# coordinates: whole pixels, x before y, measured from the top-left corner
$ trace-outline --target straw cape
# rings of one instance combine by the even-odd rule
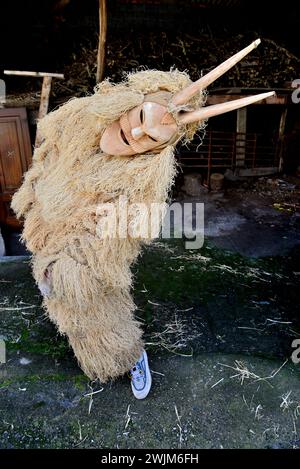
[[[92,96],[73,99],[41,120],[38,125],[42,141],[41,145],[35,149],[32,166],[25,176],[23,184],[13,198],[12,206],[18,217],[24,217],[23,239],[32,254],[33,275],[37,283],[42,281],[45,270],[51,266],[52,278],[52,291],[43,303],[50,318],[62,334],[66,334],[82,369],[92,379],[99,378],[102,382],[123,374],[130,369],[140,356],[143,347],[141,325],[134,317],[135,306],[131,294],[132,276],[130,268],[139,255],[142,245],[151,241],[150,232],[146,237],[134,238],[128,234],[122,237],[99,237],[99,228],[105,217],[104,203],[117,205],[122,197],[127,197],[128,204],[141,203],[149,204],[166,202],[176,171],[176,166],[173,152],[175,143],[158,152],[126,157],[122,156],[109,156],[100,150],[99,142],[104,129],[128,110],[142,103],[147,95],[161,90],[176,93],[192,83],[187,74],[174,70],[170,72],[146,71],[130,74],[124,83],[114,85],[106,81],[100,85]],[[184,127],[181,136],[191,139],[200,124],[192,123]],[[204,97],[201,92],[195,100],[201,105]],[[135,215],[130,215],[129,224],[135,224]]]

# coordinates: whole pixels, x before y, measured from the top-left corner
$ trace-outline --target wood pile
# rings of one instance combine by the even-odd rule
[[[125,73],[134,70],[145,68],[152,68],[168,70],[173,66],[181,70],[188,70],[192,79],[196,80],[202,74],[206,73],[212,68],[251,42],[257,35],[253,37],[240,35],[229,38],[203,36],[195,37],[188,34],[180,34],[173,36],[164,32],[141,34],[130,32],[124,37],[112,38],[108,37],[105,75],[110,77],[114,81],[120,81]],[[281,88],[300,76],[300,59],[295,56],[272,40],[263,38],[261,46],[236,67],[218,80],[213,87],[275,88]],[[92,91],[95,83],[97,49],[92,47],[82,47],[79,52],[73,55],[72,59],[63,71],[66,77],[65,82],[56,82],[53,91],[56,98],[64,96],[81,96]]]
[[[174,66],[180,70],[187,70],[194,81],[230,56],[253,41],[259,34],[245,35],[240,34],[234,37],[222,35],[217,37],[212,34],[202,34],[198,37],[185,33],[150,32],[146,33],[129,32],[124,36],[108,35],[106,61],[105,76],[116,82],[122,80],[124,73],[145,68],[168,70]],[[245,88],[277,88],[290,87],[290,83],[300,76],[300,60],[286,49],[270,39],[262,38],[262,44],[243,61],[218,80],[209,89],[238,87]],[[64,102],[72,96],[84,96],[92,92],[95,85],[97,60],[97,47],[96,40],[76,47],[76,52],[72,53],[65,62],[65,66],[59,66],[59,71],[65,75],[65,79],[54,83],[52,89],[50,105],[52,108]],[[32,109],[36,108],[40,98],[40,92],[34,80],[24,80],[20,89],[21,82],[16,83],[18,91],[7,97],[7,106],[15,105],[15,101],[25,97],[26,106]],[[8,85],[8,94],[15,86]]]

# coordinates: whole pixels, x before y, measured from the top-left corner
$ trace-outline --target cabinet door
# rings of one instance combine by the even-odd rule
[[[19,227],[19,224],[10,208],[10,203],[13,193],[21,186],[23,175],[28,169],[31,163],[31,148],[26,109],[24,108],[17,108],[0,109],[0,223],[14,227]]]

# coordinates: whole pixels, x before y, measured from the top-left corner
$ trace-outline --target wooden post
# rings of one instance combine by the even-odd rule
[[[247,120],[247,108],[245,107],[237,110],[237,121],[236,130],[237,134],[236,157],[236,167],[238,168],[245,167],[246,147],[246,142]]]
[[[0,80],[0,109],[3,108],[6,100],[6,88],[5,81],[1,79]]]
[[[42,90],[41,93],[41,98],[38,116],[38,120],[42,118],[47,114],[49,105],[49,100],[51,88],[52,77],[51,76],[47,76],[43,78]]]
[[[96,84],[102,81],[104,76],[105,64],[106,41],[107,31],[107,7],[106,0],[99,0],[99,39],[98,46],[97,63]]]
[[[52,77],[50,76],[45,76],[43,79],[41,95],[40,108],[39,106],[38,121],[47,115],[49,104],[49,100],[51,88]],[[35,141],[35,147],[39,147],[41,143],[41,139],[38,128],[37,126]]]
[[[285,107],[283,111],[282,111],[279,128],[279,172],[282,172],[283,168],[283,164],[284,142],[284,137],[286,124],[287,116],[287,107]]]

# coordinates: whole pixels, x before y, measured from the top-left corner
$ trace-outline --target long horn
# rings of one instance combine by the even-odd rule
[[[208,87],[212,83],[234,66],[261,43],[261,41],[259,38],[248,46],[231,57],[207,74],[198,80],[174,95],[172,99],[172,103],[177,106],[185,104],[198,92]]]
[[[186,112],[179,116],[179,122],[185,124],[205,120],[211,117],[226,113],[246,106],[265,99],[269,97],[274,96],[276,94],[273,90],[272,92],[263,93],[256,95],[243,98],[227,102],[209,106],[200,109],[195,111]]]

